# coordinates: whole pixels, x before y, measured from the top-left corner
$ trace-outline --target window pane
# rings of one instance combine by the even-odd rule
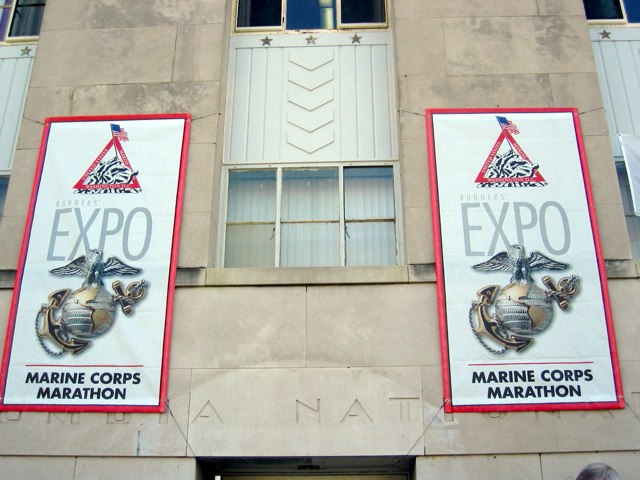
[[[346,225],[346,252],[347,256],[346,261],[346,266],[365,265],[392,265],[396,264],[396,253],[395,222],[348,222]]]
[[[274,232],[275,224],[250,224],[248,225],[227,225],[225,249],[225,267],[275,267],[275,237]]]
[[[619,0],[583,0],[587,19],[619,19],[623,18],[622,11]]]
[[[255,170],[253,171],[230,171],[229,176],[229,188],[227,206],[227,220],[225,247],[225,267],[275,267],[275,237],[274,233],[276,210],[276,170]]]
[[[348,220],[361,219],[390,219],[395,218],[393,179],[393,167],[375,167],[359,168],[344,168],[344,177],[345,217]]]
[[[45,5],[44,0],[18,0],[15,9],[9,35],[10,37],[37,36],[39,32]]]
[[[281,233],[281,256],[280,263],[282,267],[329,266],[339,266],[339,223],[333,223],[304,223],[282,224]]]
[[[8,187],[9,178],[7,177],[0,177],[0,216],[1,218],[3,212],[6,195]]]
[[[342,0],[341,5],[341,23],[351,24],[354,23],[386,23],[385,4],[385,0]]]
[[[253,171],[230,171],[229,176],[229,190],[227,208],[227,222],[275,222],[276,206],[276,175],[275,170],[257,170]]]
[[[339,220],[339,201],[338,169],[319,169],[315,170],[309,169],[295,170],[289,169],[283,171],[282,204],[282,221]]]
[[[331,29],[335,28],[335,0],[287,0],[286,28],[290,30],[311,29]]]
[[[252,27],[275,26],[279,27],[281,24],[281,0],[239,0],[238,4],[237,27]]]

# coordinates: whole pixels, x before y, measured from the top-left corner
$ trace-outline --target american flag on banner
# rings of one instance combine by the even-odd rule
[[[627,172],[631,194],[634,213],[635,216],[640,216],[640,136],[627,135],[619,134],[619,139],[623,154],[624,161]]]
[[[505,117],[498,116],[496,117],[502,129],[507,131],[508,132],[513,135],[516,135],[520,133],[516,125]]]
[[[116,124],[110,124],[111,126],[112,135],[115,139],[116,138],[122,142],[129,141],[128,134],[127,132],[118,125]]]

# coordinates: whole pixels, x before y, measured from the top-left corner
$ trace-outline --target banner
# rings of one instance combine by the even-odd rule
[[[572,109],[427,110],[427,128],[442,354],[445,406],[448,412],[620,408],[624,406],[603,260],[601,253],[577,111]]]
[[[13,294],[0,379],[0,410],[162,412],[165,407],[169,341],[183,189],[190,121],[188,114],[104,117],[46,118],[34,185]]]

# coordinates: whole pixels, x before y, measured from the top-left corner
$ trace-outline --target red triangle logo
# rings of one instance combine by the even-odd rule
[[[137,177],[138,172],[133,170],[119,139],[114,136],[107,144],[78,181],[73,187],[76,193],[137,193],[141,191],[141,187]],[[108,155],[113,146],[115,152],[113,156]]]
[[[546,185],[546,181],[538,169],[538,165],[533,163],[515,140],[509,131],[503,128],[474,182],[483,186],[525,186],[541,186]]]

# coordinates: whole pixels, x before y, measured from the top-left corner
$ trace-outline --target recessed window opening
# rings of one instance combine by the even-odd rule
[[[30,37],[37,36],[39,33],[45,6],[45,1],[41,0],[17,0],[14,8],[8,37]]]
[[[361,27],[378,28],[386,26],[386,4],[384,0],[238,0],[236,27],[242,29],[281,30],[326,30],[344,28],[357,28]]]
[[[583,0],[587,19],[592,20],[611,20],[622,19],[624,18],[622,6],[619,0]]]
[[[378,265],[393,265],[397,263],[395,199],[393,166],[338,167],[296,168],[279,167],[274,169],[234,170],[229,171],[225,240],[224,267],[296,267]]]

